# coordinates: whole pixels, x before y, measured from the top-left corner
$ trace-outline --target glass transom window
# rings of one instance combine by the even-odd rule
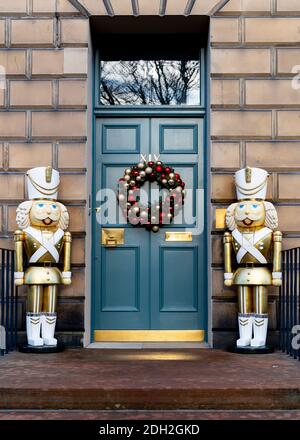
[[[166,59],[150,60],[140,60],[100,61],[100,104],[105,105],[188,105],[196,106],[200,104],[200,64],[199,60],[170,60]]]

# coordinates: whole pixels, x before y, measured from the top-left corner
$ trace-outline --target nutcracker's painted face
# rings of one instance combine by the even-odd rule
[[[250,200],[242,201],[238,203],[235,209],[234,214],[234,218],[236,223],[238,227],[243,228],[251,228],[258,227],[264,225],[266,217],[265,205],[262,201]]]
[[[31,207],[29,215],[30,219],[30,225],[38,227],[57,227],[59,221],[61,216],[61,209],[60,204],[50,200],[46,200],[34,200]]]

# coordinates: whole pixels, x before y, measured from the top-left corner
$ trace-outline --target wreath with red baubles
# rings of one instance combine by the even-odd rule
[[[126,168],[123,177],[119,179],[119,185],[118,200],[124,215],[128,222],[137,227],[144,227],[150,231],[157,232],[162,224],[170,224],[174,218],[180,211],[184,202],[185,189],[185,184],[182,180],[180,174],[176,173],[174,169],[160,161],[148,161],[144,160],[130,168]],[[147,182],[157,182],[160,189],[168,191],[167,195],[164,200],[160,199],[152,204],[144,205],[139,202],[139,189]]]

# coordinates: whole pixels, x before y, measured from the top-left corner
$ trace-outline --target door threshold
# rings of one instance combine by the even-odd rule
[[[85,348],[94,349],[206,349],[211,347],[205,342],[144,342],[134,343],[122,342],[95,342],[90,344]]]

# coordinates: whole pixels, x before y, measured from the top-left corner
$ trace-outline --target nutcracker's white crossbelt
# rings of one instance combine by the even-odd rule
[[[264,256],[255,246],[258,242],[262,240],[273,231],[271,229],[265,227],[255,233],[255,237],[252,245],[243,234],[236,228],[232,233],[232,234],[237,243],[241,246],[236,256],[238,264],[240,263],[243,257],[248,253],[252,255],[259,263],[263,264],[267,264],[267,260]]]
[[[38,230],[31,227],[29,227],[24,230],[24,232],[33,237],[41,246],[31,257],[29,261],[31,263],[35,263],[39,261],[41,257],[43,257],[48,251],[57,264],[59,260],[59,254],[55,246],[59,242],[65,233],[62,229],[58,229],[53,235],[51,242],[43,237],[42,232]]]

